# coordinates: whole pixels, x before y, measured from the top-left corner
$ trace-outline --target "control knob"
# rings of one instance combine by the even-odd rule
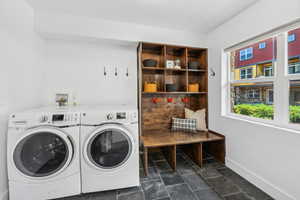
[[[113,118],[113,114],[111,113],[109,114],[107,114],[107,120],[112,120]]]
[[[39,123],[44,123],[48,121],[48,116],[47,115],[43,115],[44,116],[41,116],[39,121],[41,122]]]

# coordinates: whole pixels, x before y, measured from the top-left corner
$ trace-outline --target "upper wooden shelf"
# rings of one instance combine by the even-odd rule
[[[142,67],[143,70],[160,70],[164,71],[165,69],[166,68],[158,67]]]
[[[142,69],[146,71],[147,70],[155,70],[170,71],[182,71],[197,72],[207,72],[207,70],[205,69],[174,69],[170,68],[154,67],[142,67]]]
[[[180,91],[176,92],[142,92],[142,94],[207,94],[207,92],[189,92]]]

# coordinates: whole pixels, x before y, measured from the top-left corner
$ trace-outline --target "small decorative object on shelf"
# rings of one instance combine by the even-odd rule
[[[177,69],[181,69],[181,63],[180,59],[176,59],[174,62],[175,64],[174,68]]]
[[[145,82],[144,88],[144,92],[157,92],[157,84],[154,82],[149,83],[151,82]]]
[[[169,92],[176,92],[177,90],[177,86],[174,84],[166,84],[166,91]]]
[[[191,69],[199,69],[200,67],[200,63],[197,61],[190,61],[188,64],[188,68]]]
[[[174,102],[173,101],[173,98],[169,98],[171,97],[167,98],[167,102],[170,103]]]
[[[143,66],[146,67],[157,67],[157,61],[153,59],[146,59],[144,60],[143,61]]]
[[[193,84],[189,84],[188,87],[188,91],[191,92],[199,92],[199,84],[197,83],[191,83]]]
[[[153,98],[152,99],[152,103],[156,104],[160,102],[160,98],[155,97]]]
[[[181,99],[183,103],[188,103],[189,101],[188,97],[185,97]]]
[[[57,93],[56,96],[56,100],[55,100],[58,107],[62,107],[67,105],[68,103],[68,99],[69,95],[66,93]]]
[[[166,60],[166,68],[169,69],[173,69],[175,66],[175,62],[172,60]]]

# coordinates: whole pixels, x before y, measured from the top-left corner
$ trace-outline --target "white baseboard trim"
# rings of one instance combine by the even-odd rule
[[[0,194],[0,200],[8,200],[8,190],[4,191]]]
[[[279,188],[268,181],[264,179],[258,175],[253,172],[249,170],[245,167],[234,161],[229,158],[226,158],[226,166],[234,171],[265,192],[277,200],[296,200],[296,198]]]

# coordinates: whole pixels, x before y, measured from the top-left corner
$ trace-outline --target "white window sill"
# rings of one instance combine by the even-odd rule
[[[291,124],[291,123],[279,125],[274,121],[273,120],[269,120],[251,117],[237,114],[231,113],[229,113],[221,116],[224,118],[225,118],[242,121],[245,122],[252,124],[268,127],[283,131],[285,131],[298,134],[300,135],[300,124]]]

